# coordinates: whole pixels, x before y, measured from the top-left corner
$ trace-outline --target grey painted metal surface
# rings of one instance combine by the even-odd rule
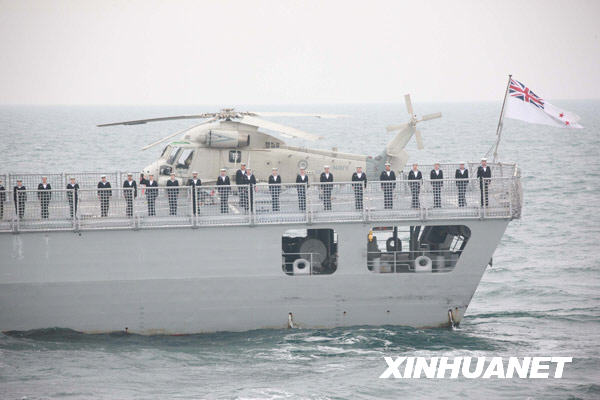
[[[432,224],[464,224],[472,230],[471,239],[453,270],[446,273],[374,273],[367,268],[367,236],[370,229],[381,224],[363,222],[314,224],[312,228],[334,228],[338,238],[338,269],[331,275],[288,276],[282,270],[282,234],[290,229],[298,229],[298,225],[266,225],[221,227],[217,229],[191,229],[179,228],[130,231],[126,230],[72,232],[37,232],[0,236],[0,330],[24,330],[57,326],[88,332],[102,332],[127,329],[142,334],[229,331],[286,327],[290,311],[298,327],[324,327],[389,324],[428,327],[448,324],[448,310],[452,310],[456,321],[460,321],[495,249],[508,223],[508,219],[484,220],[440,220]]]

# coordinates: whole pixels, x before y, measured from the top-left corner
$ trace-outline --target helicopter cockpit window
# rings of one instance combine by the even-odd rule
[[[229,153],[229,162],[232,163],[237,163],[241,162],[241,152],[239,151],[231,150]]]
[[[194,150],[190,149],[183,149],[183,150],[179,156],[176,168],[181,169],[188,169],[190,166],[193,159]]]
[[[160,158],[163,158],[168,151],[170,151],[171,146],[167,145],[163,150],[160,156]]]
[[[173,152],[172,150],[170,157],[168,158],[167,163],[172,165],[179,157],[183,149],[181,148],[175,148]]]

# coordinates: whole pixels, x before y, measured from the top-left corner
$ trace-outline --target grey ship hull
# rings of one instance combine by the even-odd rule
[[[288,276],[282,270],[282,233],[289,229],[299,229],[298,225],[279,225],[237,226],[194,229],[184,228],[139,230],[112,230],[7,234],[0,236],[0,252],[3,256],[0,268],[0,330],[5,331],[58,327],[87,332],[127,331],[142,334],[177,334],[287,327],[290,312],[296,327],[313,328],[364,325],[403,325],[417,327],[447,326],[450,322],[447,310],[452,310],[455,322],[460,322],[479,283],[489,261],[507,226],[509,219],[437,220],[423,225],[467,225],[471,231],[471,237],[454,269],[446,273],[373,273],[367,269],[366,236],[373,225],[362,222],[315,224],[310,228],[334,228],[338,236],[338,270],[330,275]],[[405,221],[395,225],[411,225]]]

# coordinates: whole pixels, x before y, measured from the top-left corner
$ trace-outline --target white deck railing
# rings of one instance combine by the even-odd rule
[[[308,186],[296,184],[241,186],[203,186],[197,189],[195,202],[191,186],[170,190],[165,187],[158,188],[154,200],[147,189],[138,188],[137,197],[129,199],[128,189],[116,188],[108,190],[82,188],[75,193],[65,189],[57,189],[47,192],[32,190],[21,191],[27,197],[15,203],[12,190],[7,190],[0,221],[0,232],[108,229],[136,229],[166,227],[194,227],[238,225],[285,224],[306,224],[327,222],[382,221],[413,221],[496,218],[509,219],[520,217],[522,196],[519,175],[489,179],[487,192],[488,202],[482,204],[482,192],[479,179],[462,180],[448,179],[433,181],[425,179],[421,182],[398,180],[394,182],[369,182],[365,187],[361,183],[337,182],[330,184],[312,183]]]

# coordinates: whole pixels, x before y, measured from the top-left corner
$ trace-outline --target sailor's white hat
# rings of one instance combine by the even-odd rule
[[[460,160],[459,165],[462,164],[466,164],[466,162],[465,161],[461,161]]]
[[[128,174],[127,172],[127,176],[133,176],[133,174],[129,172]]]
[[[437,162],[434,162],[434,165],[438,164],[439,166],[440,162],[439,161],[435,161]]]
[[[101,175],[101,178],[106,178],[106,175]]]
[[[72,180],[76,180],[77,179],[73,176],[72,176],[68,179]]]
[[[482,159],[481,157],[481,161],[487,161],[487,158],[483,157]]]
[[[19,178],[18,177],[17,182],[22,182],[22,180],[23,179]]]
[[[226,171],[226,168],[221,168],[220,171]]]
[[[387,166],[391,166],[391,163],[389,162],[387,162],[383,165]]]
[[[278,168],[277,167],[273,167],[272,170],[273,171],[278,171]]]
[[[245,162],[241,162],[240,165],[242,166],[246,166],[246,163]]]
[[[45,179],[43,178],[47,179],[47,175],[46,177],[45,175],[40,178]]]
[[[361,165],[357,165],[356,168],[356,169],[361,168],[363,167]]]
[[[197,171],[193,171],[192,174],[195,175],[199,173]]]
[[[331,167],[328,165],[324,165],[324,167],[322,168],[327,169]]]

